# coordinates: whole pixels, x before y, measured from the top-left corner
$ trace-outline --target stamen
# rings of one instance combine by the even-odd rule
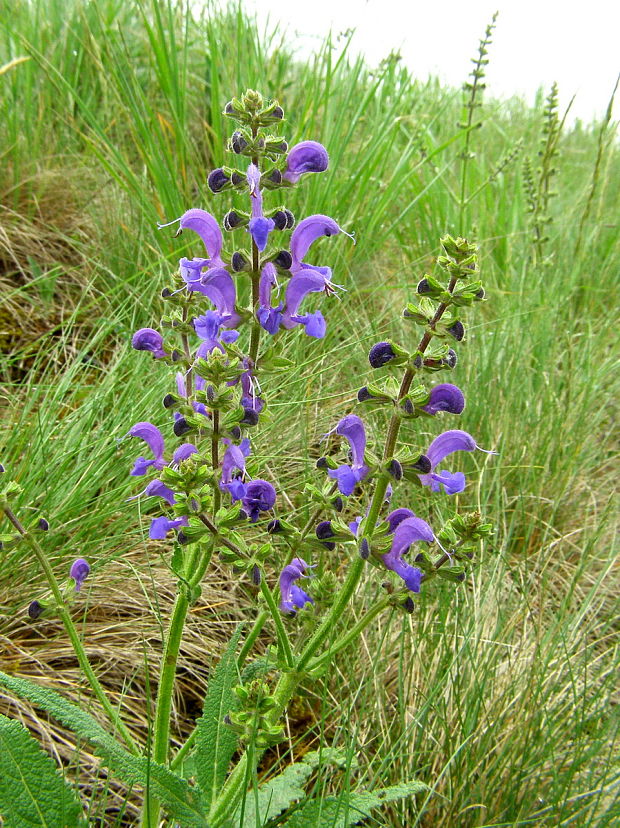
[[[161,223],[157,222],[157,227],[159,230],[177,223],[181,221],[182,217],[182,216],[166,223]]]

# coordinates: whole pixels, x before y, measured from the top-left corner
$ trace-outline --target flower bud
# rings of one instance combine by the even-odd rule
[[[164,396],[162,403],[164,408],[169,409],[174,407],[177,403],[177,399],[171,394],[169,393]]]
[[[259,586],[261,582],[261,575],[260,568],[256,564],[252,567],[251,574],[251,581],[255,586]]]
[[[326,469],[329,468],[329,465],[326,457],[320,457],[316,462],[316,468],[322,469]]]
[[[360,557],[366,561],[370,556],[370,552],[371,552],[369,543],[367,539],[363,538],[360,545],[359,550]]]
[[[28,608],[28,613],[29,617],[33,620],[37,620],[44,612],[46,608],[45,605],[34,599],[30,604]]]
[[[241,429],[237,426],[234,426],[229,429],[231,437],[235,440],[237,440],[241,439],[242,434],[241,433]]]
[[[217,396],[216,390],[213,386],[209,384],[206,388],[206,395],[208,402],[212,403],[216,400]]]
[[[269,534],[276,534],[282,531],[281,521],[277,519],[272,519],[267,525],[266,529]]]
[[[276,227],[279,230],[291,229],[295,223],[295,219],[293,213],[287,209],[278,210],[272,217]]]
[[[243,218],[234,210],[231,210],[223,216],[223,225],[225,230],[230,231],[242,225],[244,222]]]
[[[46,518],[40,517],[42,518],[39,518],[37,526],[39,530],[44,531],[48,531],[49,529],[49,523]]]
[[[369,392],[367,386],[364,386],[358,390],[357,397],[358,401],[361,402],[367,401],[373,399],[373,395]]]
[[[171,358],[173,362],[177,362],[181,360],[183,358],[183,354],[178,350],[174,348],[171,354]]]
[[[447,329],[447,332],[453,336],[457,341],[462,341],[464,337],[465,333],[465,329],[462,323],[457,320],[451,327]]]
[[[391,343],[387,342],[379,342],[372,347],[369,353],[369,359],[370,365],[374,368],[380,368],[396,357],[396,354],[393,349]]]
[[[161,298],[165,299],[169,298],[173,295],[171,290],[168,288],[163,288],[160,294]]]
[[[282,107],[278,105],[269,113],[272,118],[281,119],[283,119],[284,115]]]
[[[430,459],[425,455],[421,455],[412,465],[413,468],[423,474],[427,474],[431,472],[432,466]]]
[[[70,576],[75,582],[75,591],[79,592],[83,583],[90,573],[90,566],[86,560],[82,558],[79,558],[74,561],[70,569]]]
[[[175,421],[173,428],[174,434],[178,437],[180,437],[192,430],[192,428],[184,417],[182,417]]]
[[[181,530],[177,533],[177,540],[180,545],[185,545],[189,543],[190,541],[189,537]]]
[[[240,423],[249,426],[254,426],[258,423],[259,419],[259,415],[257,411],[251,408],[244,408],[244,416]]]
[[[392,459],[389,464],[388,469],[389,474],[397,481],[401,481],[403,474],[403,470],[401,464],[396,459]]]
[[[478,302],[479,301],[483,300],[485,297],[485,292],[484,288],[482,288],[475,294],[475,298]]]
[[[230,182],[230,178],[224,171],[222,168],[217,168],[209,173],[207,180],[207,184],[213,193],[217,194]]]
[[[456,352],[452,349],[449,349],[447,356],[444,358],[443,362],[451,369],[455,367],[457,363],[458,359]]]
[[[402,404],[402,408],[408,416],[412,416],[415,411],[415,407],[412,401],[407,397]]]
[[[249,263],[246,257],[241,253],[241,252],[237,251],[233,253],[231,261],[231,267],[234,272],[239,272],[243,271],[248,267]]]
[[[277,255],[274,260],[274,264],[280,268],[284,270],[289,270],[292,265],[292,256],[289,251],[285,250],[281,250]]]
[[[229,101],[226,105],[224,110],[225,114],[231,115],[235,114],[235,108],[232,101]]]
[[[422,356],[418,354],[414,359],[413,362],[413,366],[418,369],[420,369],[421,368],[423,364],[423,360]]]
[[[233,152],[237,154],[242,153],[244,149],[248,146],[248,142],[240,131],[235,131],[232,135],[230,141],[230,146]]]
[[[344,504],[343,499],[339,496],[337,496],[332,502],[332,504],[337,512],[341,512],[344,508]]]
[[[265,179],[269,184],[280,185],[282,181],[282,174],[280,170],[275,168],[266,174]]]
[[[403,603],[403,608],[406,612],[410,614],[414,611],[415,607],[413,599],[409,596],[410,597],[407,597]]]
[[[426,294],[432,292],[427,278],[423,278],[418,284],[416,289],[418,294]]]
[[[5,473],[6,469],[5,469],[4,465],[0,464],[0,474],[3,473]]]
[[[236,187],[243,183],[246,183],[246,177],[242,175],[237,171],[233,171],[231,178],[232,185]]]
[[[330,521],[323,521],[317,525],[315,532],[317,537],[328,550],[333,550],[337,547],[335,543],[327,540],[326,539],[334,537],[334,533]]]

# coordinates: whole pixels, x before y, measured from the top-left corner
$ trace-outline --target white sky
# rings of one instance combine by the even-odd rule
[[[269,17],[297,35],[300,56],[311,52],[330,28],[336,33],[355,27],[354,51],[363,53],[371,65],[375,65],[392,50],[399,49],[406,64],[416,76],[424,79],[430,74],[436,74],[455,86],[460,86],[471,68],[469,58],[474,56],[480,39],[495,10],[499,15],[490,51],[486,82],[489,94],[499,96],[521,93],[530,101],[541,84],[547,91],[553,81],[558,80],[561,106],[565,107],[573,94],[577,96],[570,113],[587,121],[604,113],[620,68],[620,2],[616,0],[568,0],[561,2],[548,0],[434,0],[321,0],[244,0],[244,8],[257,13],[260,22]]]

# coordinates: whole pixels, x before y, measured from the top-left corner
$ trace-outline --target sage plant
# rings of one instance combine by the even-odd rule
[[[417,437],[418,451],[404,448],[398,437],[405,429],[408,443],[416,442],[416,429],[431,419],[462,416],[466,396],[455,384],[440,381],[457,363],[455,347],[467,337],[462,310],[484,299],[475,246],[462,238],[443,237],[436,273],[421,277],[403,314],[412,329],[405,346],[390,338],[369,349],[369,379],[329,433],[340,445],[338,452],[320,458],[306,491],[311,508],[302,523],[284,507],[283,492],[262,474],[255,460],[261,433],[257,428],[278,388],[277,374],[292,367],[286,344],[293,337],[309,337],[308,347],[320,348],[330,317],[329,299],[339,288],[328,265],[315,263],[312,244],[322,237],[348,236],[335,218],[318,214],[297,220],[286,205],[287,191],[329,168],[328,150],[312,139],[290,147],[279,131],[284,115],[279,104],[250,91],[226,104],[224,114],[237,124],[227,145],[236,163],[210,171],[206,180],[221,214],[194,207],[160,227],[195,239],[198,256],[183,258],[161,293],[165,311],[155,327],[135,331],[131,345],[171,378],[160,410],[144,412],[145,420],[126,426],[126,474],[141,479],[133,498],[148,499],[157,508],[148,528],[151,540],[161,544],[178,579],[176,599],[165,637],[155,710],[143,825],[159,826],[161,806],[182,825],[243,826],[247,791],[263,751],[283,737],[282,718],[300,683],[316,680],[383,610],[396,607],[411,613],[416,595],[440,578],[457,584],[465,580],[468,564],[491,529],[478,512],[456,513],[439,528],[426,519],[432,498],[451,500],[467,486],[464,472],[454,470],[455,455],[482,451],[473,435],[450,427],[426,445]],[[261,593],[251,627],[238,630],[213,679],[213,693],[220,692],[220,716],[212,717],[210,687],[203,717],[179,753],[171,755],[170,720],[177,661],[187,615],[209,573],[214,554],[228,565],[231,579],[244,578]],[[87,676],[122,740],[122,761],[103,752],[114,770],[131,782],[141,781],[138,760],[144,757],[90,667],[61,590],[33,532],[22,526],[9,505],[10,486],[1,503],[16,532],[29,542],[44,567],[60,614]],[[340,623],[361,581],[375,583],[378,595],[352,627]],[[81,558],[71,566],[74,601],[91,567]],[[377,408],[389,414],[384,436],[369,425]],[[271,630],[276,635],[272,646],[256,661],[255,644]],[[190,755],[195,757],[196,779],[176,775]],[[232,192],[245,196],[245,211],[225,203]],[[245,282],[249,287],[249,305],[241,303]],[[5,680],[4,684],[27,696],[24,688]],[[346,575],[338,581],[342,561],[347,561]],[[407,505],[391,508],[392,497]]]

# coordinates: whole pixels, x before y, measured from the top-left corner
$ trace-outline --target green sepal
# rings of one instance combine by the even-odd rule
[[[227,412],[223,417],[221,421],[221,427],[225,430],[229,429],[239,424],[243,419],[245,415],[245,412],[242,406],[238,405],[233,409]]]
[[[452,295],[452,303],[456,306],[470,306],[476,299],[477,294],[482,290],[482,281],[475,281],[456,288]]]
[[[241,507],[239,504],[234,504],[229,507],[222,507],[215,513],[214,522],[218,529],[223,528],[228,528],[238,523],[240,519]]]
[[[16,481],[10,480],[0,490],[0,509],[4,508],[9,506],[11,500],[21,494],[23,490],[21,486]]]
[[[275,349],[271,347],[266,350],[260,357],[258,361],[258,366],[261,370],[269,372],[270,371],[276,372],[278,371],[287,370],[296,364],[294,361],[275,353]]]
[[[423,297],[414,302],[411,302],[407,304],[403,312],[403,318],[422,325],[428,325],[434,317],[436,310],[435,303],[430,299]]]
[[[458,565],[457,566],[445,567],[441,567],[435,571],[440,578],[456,583],[461,583],[465,578],[465,567]]]

